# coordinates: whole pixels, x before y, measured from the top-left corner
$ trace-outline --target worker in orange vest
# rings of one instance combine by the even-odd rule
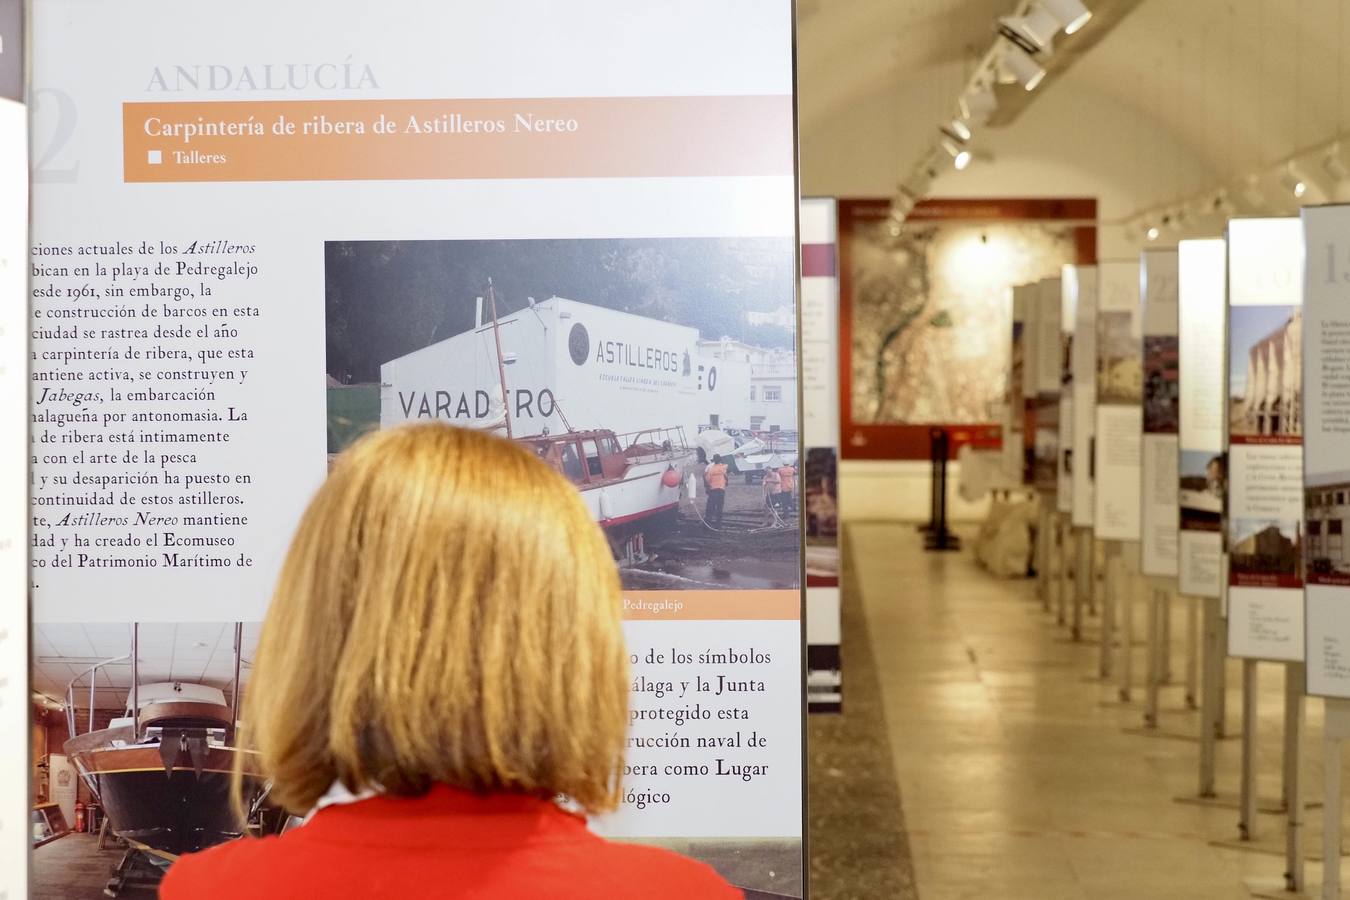
[[[713,462],[706,467],[704,474],[704,478],[708,493],[705,509],[705,522],[712,527],[720,527],[722,521],[728,475],[728,468],[721,455],[715,455]]]
[[[777,470],[779,477],[780,484],[777,496],[781,513],[786,515],[794,511],[796,467],[784,462]]]

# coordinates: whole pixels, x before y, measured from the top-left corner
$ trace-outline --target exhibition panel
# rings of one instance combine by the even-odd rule
[[[1227,240],[1227,430],[1229,445],[1227,481],[1228,619],[1230,656],[1300,662],[1304,655],[1302,552],[1303,539],[1302,438],[1304,412],[1301,385],[1303,274],[1302,228],[1297,217],[1237,219],[1229,221]]]
[[[185,0],[0,0],[0,760],[0,900],[357,898],[523,896],[628,900],[895,898],[1341,900],[1350,728],[1350,0],[775,0],[230,3]]]
[[[1096,333],[1096,406],[1094,484],[1094,526],[1097,539],[1130,542],[1140,541],[1140,485],[1142,424],[1141,316],[1139,295],[1140,269],[1139,261],[1112,260],[1099,263]]]
[[[1350,345],[1350,274],[1345,270],[1350,251],[1350,206],[1305,207],[1302,216],[1306,264],[1303,279],[1303,315],[1305,321],[1302,384],[1306,422],[1304,433],[1304,503],[1308,693],[1316,696],[1350,698],[1350,667],[1345,656],[1350,643],[1350,538],[1345,532],[1350,512]]]
[[[1174,578],[1178,573],[1178,501],[1177,484],[1179,391],[1178,302],[1178,254],[1176,250],[1150,249],[1141,254],[1141,277],[1143,364],[1143,422],[1141,484],[1141,570],[1144,575]]]
[[[28,854],[31,841],[29,787],[27,778],[17,774],[30,765],[29,701],[25,673],[28,667],[28,608],[24,600],[27,577],[28,518],[26,513],[28,454],[26,429],[21,425],[27,409],[26,364],[26,276],[28,171],[27,158],[27,111],[24,104],[23,9],[19,3],[0,4],[0,196],[4,201],[0,208],[0,423],[0,535],[0,759],[11,761],[0,777],[0,896],[20,898],[28,894]]]
[[[1225,383],[1224,332],[1214,324],[1224,320],[1226,296],[1226,251],[1223,239],[1182,240],[1178,246],[1179,366],[1181,392],[1179,403],[1179,583],[1182,593],[1204,597],[1219,598],[1223,587],[1223,552],[1222,517],[1226,490],[1225,457],[1227,404],[1222,391]]]
[[[1096,416],[1096,372],[1098,272],[1096,266],[1073,266],[1065,268],[1063,279],[1066,291],[1072,293],[1075,316],[1071,366],[1073,377],[1073,493],[1072,523],[1076,528],[1092,528],[1095,509],[1093,463]]]
[[[50,148],[32,203],[32,409],[34,688],[47,704],[54,760],[63,746],[116,834],[170,858],[241,834],[223,803],[232,758],[249,758],[233,727],[282,557],[302,510],[341,452],[371,430],[438,421],[514,440],[573,485],[607,540],[621,574],[631,688],[620,808],[589,823],[598,834],[657,843],[707,862],[740,889],[802,897],[804,642],[800,484],[833,484],[801,459],[792,6],[770,0],[728,5],[701,1],[662,11],[608,0],[572,7],[527,0],[476,6],[338,3],[317,19],[310,8],[251,2],[212,12],[164,0],[114,5],[49,0],[33,5],[33,91],[59,100],[35,124],[37,145]],[[167,689],[223,712],[224,733],[174,720],[197,749],[180,777],[168,730],[145,729]],[[260,773],[244,765],[253,832],[276,827]],[[172,779],[116,777],[137,753],[168,759]],[[816,245],[834,216],[829,204],[809,216]],[[813,296],[814,325],[831,315],[828,298]],[[63,865],[39,847],[37,871]],[[119,744],[123,717],[142,730]],[[833,367],[828,357],[815,359],[814,379]],[[189,818],[189,838],[166,810]]]
[[[802,202],[799,225],[801,237],[801,333],[802,430],[805,462],[801,468],[805,544],[808,701],[810,711],[838,711],[842,704],[840,576],[840,542],[838,496],[839,403],[838,298],[836,203],[828,198],[805,198]]]

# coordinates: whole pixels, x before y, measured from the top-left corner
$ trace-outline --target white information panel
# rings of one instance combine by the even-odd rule
[[[1035,426],[1034,443],[1033,478],[1036,488],[1043,493],[1054,493],[1058,485],[1060,416],[1060,387],[1063,364],[1061,278],[1041,279],[1035,286],[1036,330],[1033,347],[1037,357],[1035,367],[1035,398],[1033,416]]]
[[[1223,388],[1225,379],[1224,328],[1226,293],[1226,257],[1224,239],[1182,240],[1178,248],[1179,353],[1180,379],[1178,475],[1180,518],[1178,565],[1179,590],[1185,594],[1203,597],[1221,597],[1223,587],[1223,508],[1226,486],[1224,449],[1226,404]]]
[[[1035,285],[1017,285],[1012,290],[1011,343],[1009,360],[1008,385],[1002,444],[1005,472],[1011,485],[1029,485],[1031,481],[1031,470],[1026,452],[1028,438],[1027,431],[1031,399],[1034,395],[1034,360],[1031,356],[1033,343]]]
[[[219,631],[240,622],[247,660],[291,533],[333,458],[366,431],[409,421],[442,421],[522,441],[574,485],[623,565],[624,631],[631,655],[630,738],[620,809],[589,824],[607,836],[651,839],[708,862],[746,891],[802,896],[802,565],[797,276],[798,253],[792,8],[779,0],[689,0],[676,6],[508,0],[482,4],[332,1],[322,7],[246,0],[223,7],[162,0],[32,3],[33,147],[43,148],[32,196],[33,434],[32,583],[36,686],[60,699],[86,634],[111,656],[128,654],[135,627],[145,673],[168,671],[176,644],[233,646]],[[218,671],[198,676],[220,690]]]
[[[1056,508],[1059,513],[1071,516],[1073,508],[1073,471],[1072,467],[1074,426],[1074,332],[1077,304],[1076,273],[1073,266],[1065,266],[1060,279],[1060,339],[1061,349],[1059,395],[1059,421]]]
[[[1229,460],[1227,518],[1229,655],[1294,662],[1304,658],[1303,584],[1300,554],[1303,543],[1302,355],[1303,233],[1298,217],[1230,219],[1228,233],[1227,381]]]
[[[1304,277],[1303,390],[1306,423],[1304,439],[1307,690],[1311,695],[1350,698],[1350,205],[1307,207],[1302,212],[1306,257]]]
[[[23,103],[23,2],[5,0],[0,3],[0,421],[5,424],[0,430],[0,760],[5,761],[0,768],[0,896],[19,900],[28,894],[29,817],[32,734],[29,730],[27,564],[27,471],[29,450],[27,444],[27,269],[28,157],[26,112]]]
[[[1073,423],[1072,442],[1066,462],[1072,481],[1072,523],[1074,527],[1093,528],[1095,507],[1093,470],[1094,440],[1096,421],[1096,367],[1098,274],[1096,266],[1071,266],[1064,267],[1062,278],[1065,292],[1072,297],[1074,312],[1073,340],[1071,366],[1072,371]]]
[[[803,439],[806,457],[802,471],[805,523],[808,708],[814,712],[841,711],[842,697],[839,512],[838,507],[839,389],[837,235],[836,202],[828,198],[803,198],[799,223],[802,247],[801,316]]]
[[[1142,337],[1139,293],[1140,265],[1137,260],[1100,262],[1098,268],[1096,419],[1094,469],[1094,526],[1097,539],[1134,542],[1140,539],[1140,500],[1142,416]]]
[[[1144,251],[1141,257],[1141,290],[1143,323],[1143,415],[1141,499],[1141,572],[1147,576],[1174,577],[1178,575],[1178,419],[1179,413],[1178,250],[1158,248]]]

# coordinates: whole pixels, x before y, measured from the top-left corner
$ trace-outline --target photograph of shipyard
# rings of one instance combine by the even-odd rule
[[[790,238],[327,242],[325,246],[326,348],[329,458],[371,429],[430,419],[482,430],[522,443],[575,485],[609,538],[627,589],[794,588],[800,584],[799,528],[801,500],[798,441],[793,248]]]
[[[1237,443],[1300,443],[1302,416],[1301,389],[1301,308],[1293,306],[1237,306],[1230,309],[1229,362],[1230,404],[1229,419],[1230,440]]]
[[[1306,577],[1308,582],[1317,584],[1350,585],[1350,543],[1347,539],[1347,527],[1350,523],[1350,469],[1309,475],[1305,496],[1306,552]]]
[[[151,897],[164,871],[177,856],[241,837],[243,833],[229,805],[229,784],[236,761],[242,762],[249,831],[275,834],[284,824],[282,812],[266,803],[266,787],[261,778],[249,778],[252,753],[235,745],[239,695],[247,680],[260,626],[256,623],[90,623],[34,625],[32,683],[33,690],[32,869],[35,898]]]

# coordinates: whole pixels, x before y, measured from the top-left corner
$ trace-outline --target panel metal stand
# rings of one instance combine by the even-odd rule
[[[1116,595],[1118,591],[1118,578],[1120,545],[1116,542],[1104,542],[1104,564],[1103,569],[1099,656],[1099,674],[1102,679],[1109,679],[1112,674],[1112,645]]]
[[[1127,573],[1124,563],[1125,548],[1129,546],[1136,549],[1135,557],[1137,561],[1137,543],[1118,542],[1116,551],[1115,586],[1114,596],[1120,630],[1121,680],[1118,694],[1121,701],[1130,702],[1133,682],[1134,632],[1134,597],[1140,578],[1132,571]]]
[[[1180,595],[1186,604],[1186,650],[1185,691],[1184,700],[1187,707],[1195,710],[1198,706],[1198,677],[1200,650],[1200,635],[1201,601],[1196,596]]]
[[[1304,838],[1306,826],[1306,810],[1303,784],[1304,766],[1303,739],[1306,721],[1305,664],[1300,662],[1285,663],[1285,761],[1287,822],[1286,827],[1286,866],[1285,877],[1287,890],[1296,893],[1303,892],[1305,885],[1305,867]],[[1327,858],[1338,864],[1339,846],[1336,854]]]
[[[1226,629],[1220,614],[1220,598],[1207,596],[1200,601],[1202,608],[1203,636],[1200,732],[1199,793],[1200,798],[1216,798],[1216,759],[1217,741],[1224,736],[1225,728],[1224,691],[1225,647]]]
[[[1074,533],[1076,562],[1073,569],[1074,585],[1072,609],[1071,636],[1074,641],[1081,641],[1083,634],[1084,607],[1090,604],[1094,586],[1094,557],[1093,540],[1091,530],[1086,528],[1074,528]]]
[[[1036,591],[1045,612],[1052,611],[1050,585],[1052,581],[1051,562],[1053,540],[1052,529],[1053,516],[1050,497],[1039,490],[1036,494],[1038,509],[1037,539],[1035,551],[1035,563],[1037,571]]]
[[[1324,704],[1324,782],[1323,863],[1322,900],[1340,900],[1341,827],[1342,823],[1342,763],[1344,742],[1350,739],[1350,700],[1327,698]]]
[[[1239,797],[1239,831],[1241,840],[1246,841],[1256,840],[1258,830],[1256,824],[1257,789],[1256,756],[1258,665],[1257,660],[1243,659],[1242,696],[1243,703],[1242,720],[1240,792]]]
[[[1062,626],[1068,624],[1070,599],[1074,586],[1073,572],[1075,556],[1072,544],[1073,531],[1067,513],[1055,512],[1056,579],[1055,585],[1056,597],[1056,623]]]

